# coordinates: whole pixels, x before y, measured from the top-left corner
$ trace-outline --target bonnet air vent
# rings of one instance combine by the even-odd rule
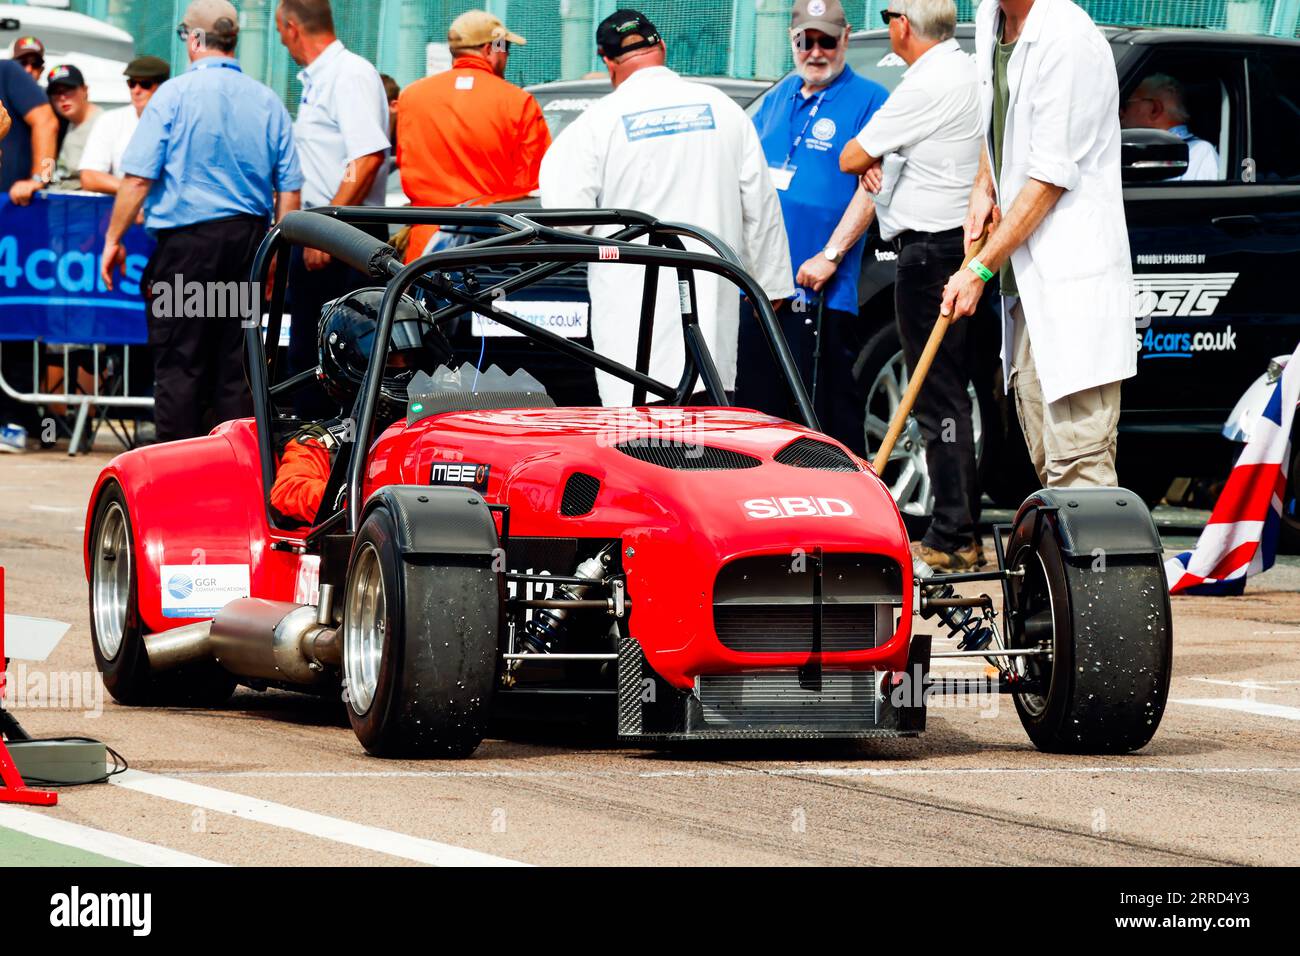
[[[739,452],[703,445],[661,440],[633,440],[616,445],[617,450],[631,457],[670,469],[694,471],[711,470],[737,470],[757,467],[762,463],[759,458]]]
[[[573,472],[566,482],[559,511],[564,516],[576,517],[588,514],[593,510],[601,485],[600,480],[594,476],[581,472]]]
[[[839,447],[823,441],[807,437],[801,437],[783,448],[774,456],[776,461],[794,467],[820,470],[850,472],[859,471],[858,467],[848,455]]]

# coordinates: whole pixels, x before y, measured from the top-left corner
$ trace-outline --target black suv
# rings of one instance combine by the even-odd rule
[[[1184,30],[1102,27],[1114,53],[1122,104],[1150,74],[1172,75],[1186,87],[1192,133],[1212,144],[1219,154],[1221,181],[1150,182],[1151,171],[1125,165],[1125,202],[1140,310],[1149,314],[1149,326],[1137,328],[1138,375],[1123,384],[1118,463],[1120,481],[1150,501],[1160,500],[1174,477],[1223,476],[1233,450],[1220,431],[1235,402],[1275,355],[1292,353],[1300,334],[1300,297],[1285,285],[1287,275],[1300,275],[1300,41]],[[868,445],[878,445],[906,379],[893,316],[894,253],[873,228],[868,238],[860,289],[862,347],[855,372],[868,408]],[[978,321],[979,361],[971,382],[978,401],[983,486],[995,502],[1012,506],[1036,485],[1012,407],[1002,396],[997,323],[989,315]],[[919,432],[909,428],[885,476],[905,512],[927,514],[932,504]],[[855,71],[893,90],[907,67],[890,49],[887,31],[873,30],[852,35],[848,61]],[[961,24],[956,35],[964,49],[974,52],[974,25]],[[1126,145],[1139,140],[1126,131]],[[1126,163],[1139,152],[1129,147]]]

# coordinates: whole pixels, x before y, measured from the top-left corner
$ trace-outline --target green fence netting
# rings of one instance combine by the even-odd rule
[[[671,67],[688,74],[776,78],[791,66],[787,30],[790,0],[625,0],[431,0],[336,0],[334,7],[337,30],[346,44],[404,85],[425,74],[427,63],[439,63],[446,50],[429,50],[429,44],[445,43],[447,25],[461,12],[477,5],[496,14],[529,42],[512,53],[508,77],[520,85],[581,76],[600,67],[594,52],[594,25],[620,5],[637,6],[657,24],[668,44]],[[1300,10],[1300,0],[1080,0],[1098,23],[1187,27],[1296,37]],[[180,70],[185,60],[174,30],[186,5],[185,0],[73,0],[73,8],[123,28],[135,36],[138,51],[167,57]],[[299,90],[294,66],[281,47],[274,23],[275,0],[236,1],[241,20],[240,59],[246,71],[277,89],[294,108]],[[854,27],[880,27],[879,12],[889,0],[850,0],[845,5]],[[957,0],[959,18],[972,19],[976,0]]]

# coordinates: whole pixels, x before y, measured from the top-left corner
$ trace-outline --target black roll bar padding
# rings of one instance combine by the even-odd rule
[[[268,325],[264,340],[277,343],[276,347],[270,349],[267,358],[267,382],[273,382],[275,378],[275,370],[279,352],[278,345],[282,324],[284,303],[287,289],[290,260],[288,249],[275,259],[275,271],[270,300],[268,304]],[[260,290],[262,286],[255,286]]]
[[[271,430],[271,402],[268,384],[268,369],[259,320],[245,327],[246,370],[253,404],[262,480],[264,504],[268,523],[272,520],[269,501],[275,475],[274,451]],[[252,282],[264,283],[272,261],[284,260],[286,264],[289,251],[278,223],[273,225],[258,247],[252,267]],[[283,305],[283,284],[277,283],[270,305],[269,323],[279,327]]]
[[[375,278],[387,278],[392,271],[387,262],[397,255],[393,247],[337,218],[314,211],[301,210],[287,213],[280,221],[279,227],[286,240],[293,244],[319,249],[344,262],[366,275]]]
[[[635,370],[639,373],[648,374],[656,310],[659,267],[655,265],[648,265],[645,269],[642,291],[641,307]],[[646,389],[634,386],[632,405],[638,407],[646,403]],[[648,240],[653,244],[656,238],[652,232]]]

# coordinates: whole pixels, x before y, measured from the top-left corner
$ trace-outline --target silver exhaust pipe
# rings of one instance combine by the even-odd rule
[[[144,635],[143,640],[152,672],[171,670],[201,660],[210,660],[212,656],[209,641],[211,621],[204,621],[169,630]]]
[[[144,641],[153,671],[169,670],[195,661],[214,660],[236,677],[310,687],[329,681],[329,669],[341,667],[341,640],[337,628],[322,625],[317,606],[247,598],[227,603],[212,620],[144,636]]]

